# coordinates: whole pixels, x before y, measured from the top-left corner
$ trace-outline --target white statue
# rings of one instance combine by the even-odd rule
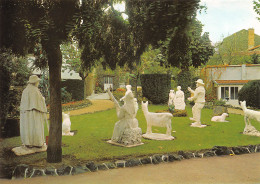
[[[192,109],[192,111],[193,117],[191,118],[190,119],[195,122],[190,125],[193,127],[199,127],[201,128],[206,126],[207,125],[202,125],[200,120],[201,118],[201,111],[205,104],[205,91],[204,84],[201,78],[196,81],[196,87],[195,91],[188,87],[188,89],[191,93],[193,96],[188,98],[189,101],[194,101],[195,103],[195,104]]]
[[[128,147],[135,146],[143,144],[141,141],[141,135],[142,133],[141,128],[138,127],[138,120],[135,118],[138,108],[137,100],[135,99],[133,94],[131,90],[131,85],[126,85],[127,90],[124,97],[121,98],[120,101],[124,101],[124,105],[120,106],[117,101],[109,90],[108,89],[108,93],[110,97],[114,102],[116,107],[117,115],[117,116],[119,120],[115,125],[111,141],[107,141],[112,144],[114,143],[118,144],[122,146],[126,146]]]
[[[229,122],[224,119],[229,116],[228,115],[227,113],[224,113],[220,116],[213,116],[211,120],[211,121],[218,122]]]
[[[174,103],[175,95],[174,90],[170,90],[168,104],[168,106],[173,105],[174,105]]]
[[[171,113],[153,113],[148,111],[148,101],[144,103],[142,101],[142,108],[147,124],[147,130],[146,134],[143,135],[144,138],[146,138],[158,140],[172,140],[175,138],[171,136],[172,125],[171,127],[171,120],[173,116]],[[158,134],[152,133],[152,126],[162,127],[166,127],[167,129],[166,134]]]
[[[71,128],[71,124],[70,115],[69,117],[70,113],[66,114],[67,113],[62,112],[62,120],[63,118],[62,127],[62,135],[73,136],[74,134],[74,132],[70,132]]]
[[[175,97],[174,101],[175,109],[180,110],[185,110],[185,106],[186,106],[185,102],[184,93],[181,89],[181,86],[177,86],[177,90],[175,94]]]
[[[40,79],[36,75],[32,75],[29,79],[27,87],[23,91],[21,99],[20,110],[20,133],[21,139],[23,146],[21,147],[17,147],[12,149],[16,155],[20,155],[29,154],[42,151],[46,151],[47,147],[45,143],[44,128],[44,123],[47,123],[47,127],[48,126],[46,114],[47,114],[47,110],[44,97],[43,97],[38,88],[39,83]]]
[[[244,129],[243,134],[256,136],[260,136],[260,132],[251,124],[250,119],[256,120],[256,121],[260,122],[260,111],[256,111],[249,109],[247,109],[246,105],[246,101],[240,101],[240,104],[242,109],[244,113],[245,128]]]

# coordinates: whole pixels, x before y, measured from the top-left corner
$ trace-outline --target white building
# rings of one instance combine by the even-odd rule
[[[218,99],[223,99],[227,101],[226,104],[229,104],[235,106],[239,106],[238,99],[238,94],[239,90],[243,87],[244,84],[251,80],[260,80],[260,64],[244,64],[242,65],[233,65],[211,66],[207,66],[205,70],[206,73],[209,81],[212,81],[217,89],[216,90],[217,95],[216,93]]]

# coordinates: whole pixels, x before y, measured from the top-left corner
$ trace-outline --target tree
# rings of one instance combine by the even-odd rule
[[[260,15],[260,0],[254,0],[253,2],[254,6],[253,7],[255,12],[259,15]],[[260,17],[258,17],[257,18],[260,22]]]
[[[40,64],[48,64],[49,70],[50,96],[50,123],[49,142],[47,152],[47,162],[60,162],[62,158],[61,137],[62,137],[61,124],[62,120],[61,111],[61,71],[62,57],[60,47],[61,43],[68,40],[69,34],[75,23],[73,18],[78,8],[78,0],[65,0],[61,1],[57,0],[54,1],[48,0],[41,1],[35,0],[22,1],[18,0],[1,0],[1,10],[3,10],[2,22],[4,23],[4,30],[1,36],[1,41],[5,47],[12,48],[13,51],[19,54],[24,54],[28,51],[30,52],[36,44],[40,44],[42,48],[46,53],[47,60],[42,60],[46,62]],[[12,38],[10,40],[6,39],[3,37]],[[16,40],[12,39],[15,34]]]

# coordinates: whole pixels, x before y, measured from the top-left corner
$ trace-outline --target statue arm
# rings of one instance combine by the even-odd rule
[[[118,102],[110,91],[110,89],[108,89],[108,93],[110,97],[110,98],[114,103],[116,108],[117,114],[119,117],[120,110],[121,108]]]

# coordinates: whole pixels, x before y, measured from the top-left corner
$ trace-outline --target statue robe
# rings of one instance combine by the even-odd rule
[[[44,123],[48,121],[47,120],[46,116],[47,110],[44,97],[41,94],[38,88],[32,84],[28,84],[26,88],[24,90],[22,94],[21,102],[20,107],[20,133],[21,139],[23,144],[29,146],[43,146],[45,141],[44,132]]]

